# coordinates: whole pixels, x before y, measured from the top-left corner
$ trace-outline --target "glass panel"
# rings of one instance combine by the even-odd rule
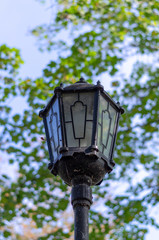
[[[108,104],[106,100],[105,100],[103,96],[100,95],[99,102],[99,110],[98,121],[101,125],[102,117],[102,112],[103,110],[107,110]]]
[[[52,114],[52,109],[50,109],[46,118],[48,128],[49,134],[49,136],[53,135],[51,133],[51,127],[49,121],[50,123],[50,119]]]
[[[53,157],[54,155],[54,151],[55,153],[53,141],[50,140],[50,143],[52,151]]]
[[[107,143],[107,148],[104,149],[104,154],[108,159],[109,157],[112,143],[112,137],[113,136],[109,135],[108,144]]]
[[[54,151],[53,154],[55,161],[57,158],[57,156],[58,152],[56,151]]]
[[[72,123],[66,123],[66,131],[67,141],[68,147],[79,147],[79,140],[77,140],[74,138],[73,131]]]
[[[66,93],[62,95],[63,99],[64,113],[66,123],[67,121],[71,121],[72,120],[71,117],[71,113],[70,108],[74,103],[74,102],[78,101],[78,95],[77,93],[73,93],[67,94]]]
[[[60,144],[63,142],[61,141],[60,143],[61,138],[61,133],[60,120],[58,104],[58,99],[56,99],[56,100],[53,104],[52,109],[51,107],[46,118],[49,133],[50,143],[51,147],[53,156],[54,156],[54,160],[56,160],[59,148],[60,148]]]
[[[58,130],[58,126],[57,121],[58,121],[57,117],[57,113],[53,113],[53,117],[51,125],[52,124],[53,135],[54,147],[56,150],[58,146],[59,144],[59,139]]]
[[[72,107],[71,105],[71,113],[73,126],[73,130],[75,139],[77,139],[84,138],[85,136],[85,132],[86,118],[87,106],[85,105],[83,105],[83,103],[79,101],[77,101],[77,103],[76,101]]]
[[[103,109],[102,114],[102,143],[106,148],[108,139],[109,136],[110,128],[111,121],[110,116],[108,111],[106,110],[104,111]]]
[[[47,123],[50,137],[52,135],[51,130],[52,132],[51,127],[51,125],[49,124],[51,120],[52,117],[53,119],[53,115],[57,114],[55,115],[57,115],[56,126],[60,126],[60,122],[59,111],[58,104],[58,100],[56,100],[53,105],[51,109],[50,109],[46,118]]]
[[[66,135],[68,147],[89,147],[91,144],[92,136],[92,132],[94,103],[94,92],[91,92],[87,93],[83,92],[81,93],[63,93],[63,101],[64,111],[65,121]]]
[[[57,123],[59,127],[60,123],[60,119],[59,108],[58,99],[56,99],[56,100],[53,105],[53,107],[52,105],[53,110],[57,115],[58,122]]]
[[[111,152],[114,136],[115,123],[116,121],[117,113],[115,109],[101,94],[99,103],[98,128],[98,147],[100,152],[101,152],[109,159]]]
[[[94,92],[89,92],[85,93],[80,93],[79,98],[80,102],[81,100],[86,106],[87,104],[87,117],[86,115],[87,120],[93,120],[93,116],[94,104]]]
[[[117,114],[115,109],[110,105],[109,106],[109,110],[111,118],[112,119],[111,124],[110,133],[113,134],[114,132],[114,127],[116,119],[116,114]]]
[[[86,132],[85,139],[81,139],[80,142],[80,147],[89,147],[91,145],[92,135],[93,122],[89,121],[86,123]]]
[[[108,159],[109,157],[112,143],[112,137],[110,134],[109,137],[107,148],[104,149],[104,154]]]

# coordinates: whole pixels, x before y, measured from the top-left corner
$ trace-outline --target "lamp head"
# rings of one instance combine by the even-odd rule
[[[119,120],[120,115],[125,111],[123,109],[119,104],[114,102],[112,98],[105,92],[103,87],[98,80],[97,85],[89,84],[81,77],[80,80],[74,84],[64,87],[62,86],[55,88],[54,95],[44,109],[40,111],[39,115],[43,118],[48,146],[50,161],[49,168],[54,175],[60,175],[63,180],[70,186],[72,179],[79,175],[85,175],[91,177],[93,185],[99,184],[103,179],[105,174],[111,172],[115,164],[113,160],[113,155]]]

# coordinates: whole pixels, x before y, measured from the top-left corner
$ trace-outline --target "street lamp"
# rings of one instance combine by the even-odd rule
[[[88,240],[88,211],[92,202],[92,195],[90,186],[95,185],[99,185],[102,181],[106,173],[110,173],[112,171],[115,164],[113,160],[113,154],[116,138],[119,119],[120,115],[125,112],[119,104],[114,102],[110,96],[105,92],[103,87],[98,80],[97,85],[89,84],[82,78],[77,83],[64,87],[62,86],[55,88],[54,95],[46,106],[39,114],[43,119],[50,159],[48,167],[55,176],[58,175],[63,179],[65,183],[72,187],[71,201],[74,209],[75,221],[75,240]]]

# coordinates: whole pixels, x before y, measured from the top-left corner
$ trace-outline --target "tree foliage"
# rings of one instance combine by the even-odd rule
[[[46,50],[58,53],[58,57],[50,62],[43,71],[43,75],[36,79],[18,79],[17,72],[22,61],[18,50],[4,45],[0,47],[1,90],[1,150],[8,153],[10,164],[18,163],[18,173],[15,180],[11,181],[8,174],[1,177],[2,192],[1,197],[3,239],[9,239],[11,234],[15,239],[21,239],[13,230],[10,224],[19,219],[23,222],[28,222],[36,225],[36,230],[47,229],[43,232],[36,233],[37,239],[71,239],[73,229],[67,215],[69,200],[70,188],[62,183],[59,177],[53,177],[47,169],[48,155],[45,141],[40,138],[44,136],[43,124],[38,115],[39,110],[45,105],[48,98],[52,96],[54,87],[58,86],[61,82],[65,84],[74,83],[82,74],[88,82],[98,79],[105,75],[105,81],[111,77],[112,81],[112,89],[110,94],[124,106],[126,113],[121,119],[115,155],[116,168],[110,175],[106,176],[101,186],[93,187],[94,205],[91,209],[90,216],[90,239],[107,239],[113,240],[120,239],[130,240],[135,239],[144,239],[149,225],[159,227],[155,218],[150,214],[152,209],[156,207],[159,201],[158,192],[159,182],[157,150],[158,143],[159,85],[158,53],[159,49],[159,0],[146,1],[120,0],[115,1],[107,0],[54,0],[52,7],[55,16],[51,23],[36,27],[31,33],[37,37],[39,47],[42,51]],[[21,97],[27,101],[27,106],[22,115],[8,106],[7,102],[12,97]],[[101,205],[102,211],[96,209],[97,204]]]

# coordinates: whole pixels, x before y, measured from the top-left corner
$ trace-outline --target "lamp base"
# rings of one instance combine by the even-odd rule
[[[104,159],[100,158],[96,155],[95,154],[89,155],[87,155],[83,152],[74,153],[72,156],[64,156],[58,161],[56,163],[53,170],[52,171],[53,174],[57,173],[64,181],[64,182],[70,186],[72,186],[72,180],[76,178],[78,176],[88,176],[91,180],[91,185],[99,185],[102,181],[106,173],[108,173],[112,171],[112,169],[107,163]]]

